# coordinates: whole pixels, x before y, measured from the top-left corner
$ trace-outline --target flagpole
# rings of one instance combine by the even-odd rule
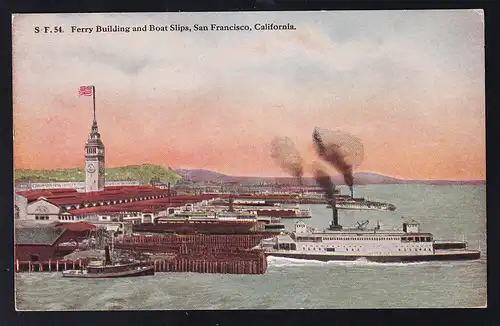
[[[96,121],[95,106],[95,87],[94,85],[92,86],[93,92],[92,91],[93,97],[93,107],[94,121]]]

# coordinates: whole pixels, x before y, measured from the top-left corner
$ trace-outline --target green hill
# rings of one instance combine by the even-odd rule
[[[150,184],[150,181],[169,182],[174,185],[182,177],[176,174],[173,170],[157,165],[134,165],[130,166],[127,166],[105,169],[105,176],[106,180],[139,180],[142,184],[146,185]],[[15,170],[14,172],[15,182],[23,181],[42,182],[82,181],[85,179],[85,173],[83,168],[73,168],[71,169],[45,170]]]

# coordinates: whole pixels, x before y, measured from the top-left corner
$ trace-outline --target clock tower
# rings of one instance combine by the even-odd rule
[[[97,122],[95,116],[95,109],[94,112],[94,117],[92,127],[85,146],[85,191],[88,192],[104,190],[105,180],[104,160],[105,156],[105,148],[98,130]]]

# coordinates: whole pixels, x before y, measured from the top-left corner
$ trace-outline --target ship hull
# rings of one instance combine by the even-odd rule
[[[378,207],[372,206],[371,207],[365,206],[344,206],[341,204],[337,204],[336,207],[337,209],[348,210],[353,210],[372,211],[393,211],[396,209],[394,208],[389,208],[391,207],[385,208]],[[327,208],[331,208],[331,205],[327,205]]]
[[[476,251],[448,251],[438,252],[438,250],[435,254],[423,255],[359,255],[337,254],[309,254],[301,253],[279,252],[265,252],[266,256],[291,258],[307,260],[328,261],[348,261],[365,260],[373,262],[386,263],[417,262],[440,261],[474,260],[480,259],[480,252]]]
[[[207,223],[193,222],[169,223],[169,222],[153,224],[139,224],[133,226],[133,231],[136,232],[169,233],[187,234],[194,233],[217,234],[252,233],[250,231],[255,224],[255,222],[224,222],[221,221],[217,222],[205,222]]]
[[[307,219],[312,217],[309,215],[300,216],[296,214],[294,210],[257,210],[257,215],[259,216],[278,217],[284,219]]]
[[[113,278],[128,277],[149,276],[155,274],[155,269],[152,265],[151,267],[142,267],[138,269],[123,271],[117,272],[95,273],[84,273],[80,271],[74,270],[76,271],[67,271],[70,273],[63,273],[63,277],[74,278]]]

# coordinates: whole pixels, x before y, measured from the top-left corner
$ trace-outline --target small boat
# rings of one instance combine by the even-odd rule
[[[136,263],[130,263],[120,264],[122,263],[112,264],[109,253],[109,247],[105,246],[106,254],[106,261],[91,261],[87,267],[79,270],[69,270],[61,272],[63,277],[84,278],[109,278],[126,277],[143,276],[154,275],[155,271],[154,266],[140,266]]]

